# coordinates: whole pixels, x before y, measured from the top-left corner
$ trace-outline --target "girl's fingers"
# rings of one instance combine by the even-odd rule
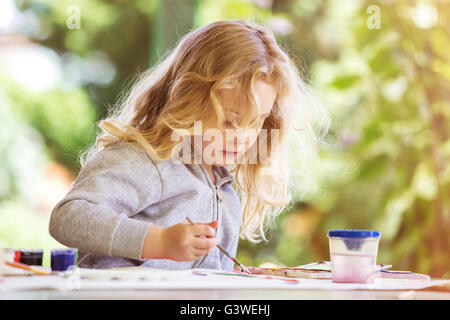
[[[216,221],[218,220],[214,221],[208,224],[209,225],[213,228],[216,229],[218,225],[218,221]]]
[[[200,224],[210,226],[215,229],[217,228],[218,224],[218,220],[214,220],[216,221],[213,221],[209,223],[197,223]]]
[[[197,259],[200,258],[209,253],[209,250],[197,250],[199,249],[195,250],[194,255]]]
[[[209,250],[217,245],[217,243],[218,243],[216,238],[200,238],[198,237],[193,239],[193,246],[195,249],[202,250]]]
[[[198,237],[202,236],[211,237],[215,237],[215,230],[210,226],[206,224],[196,224],[194,225],[193,226],[193,230],[194,236]]]

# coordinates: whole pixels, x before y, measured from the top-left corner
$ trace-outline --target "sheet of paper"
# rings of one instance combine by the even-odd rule
[[[53,276],[5,277],[0,284],[0,291],[5,292],[16,290],[133,290],[175,289],[274,289],[297,290],[405,290],[421,289],[434,285],[450,282],[450,280],[432,280],[428,281],[387,279],[378,279],[372,284],[333,283],[330,279],[296,279],[263,275],[246,275],[229,272],[221,272],[217,270],[203,269],[198,269],[175,271],[140,268],[136,270],[98,270],[93,272],[97,273],[95,278],[92,271],[80,270],[86,277],[70,276]],[[130,272],[142,276],[130,276]]]

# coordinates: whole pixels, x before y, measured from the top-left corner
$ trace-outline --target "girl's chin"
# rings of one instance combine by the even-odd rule
[[[208,160],[211,162],[212,160],[212,164],[216,166],[226,166],[234,164],[237,160],[241,154],[237,152],[223,152],[222,150],[221,158],[219,155],[216,159],[214,156]]]
[[[222,161],[215,161],[214,165],[219,166],[227,166],[232,164],[235,163],[236,159],[236,157],[230,157],[226,158],[224,155],[222,159],[220,160]]]
[[[228,166],[234,163],[235,162],[234,159],[233,160],[229,160],[229,161],[224,160],[221,162],[215,162],[214,165],[217,166]]]

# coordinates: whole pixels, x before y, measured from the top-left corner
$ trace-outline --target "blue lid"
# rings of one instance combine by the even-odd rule
[[[51,256],[73,256],[77,254],[77,250],[75,249],[52,249],[51,252]]]
[[[351,229],[353,230],[341,229],[336,229],[334,230],[329,230],[328,232],[328,236],[331,237],[335,237],[356,238],[376,237],[380,237],[380,232],[373,230],[357,230]]]

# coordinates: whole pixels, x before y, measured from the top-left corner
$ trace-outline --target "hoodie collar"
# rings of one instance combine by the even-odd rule
[[[202,163],[192,163],[194,159],[201,159],[201,157],[191,144],[186,147],[191,148],[191,157],[190,162],[183,159],[182,152],[183,148],[175,157],[183,163],[188,164],[195,166],[198,166],[205,175],[208,182],[212,187],[219,187],[226,183],[233,183],[235,179],[226,166],[220,166],[212,165],[212,171],[216,178],[216,184],[214,185],[211,177]],[[187,140],[183,139],[182,146],[186,146]],[[194,156],[197,155],[197,157]]]

